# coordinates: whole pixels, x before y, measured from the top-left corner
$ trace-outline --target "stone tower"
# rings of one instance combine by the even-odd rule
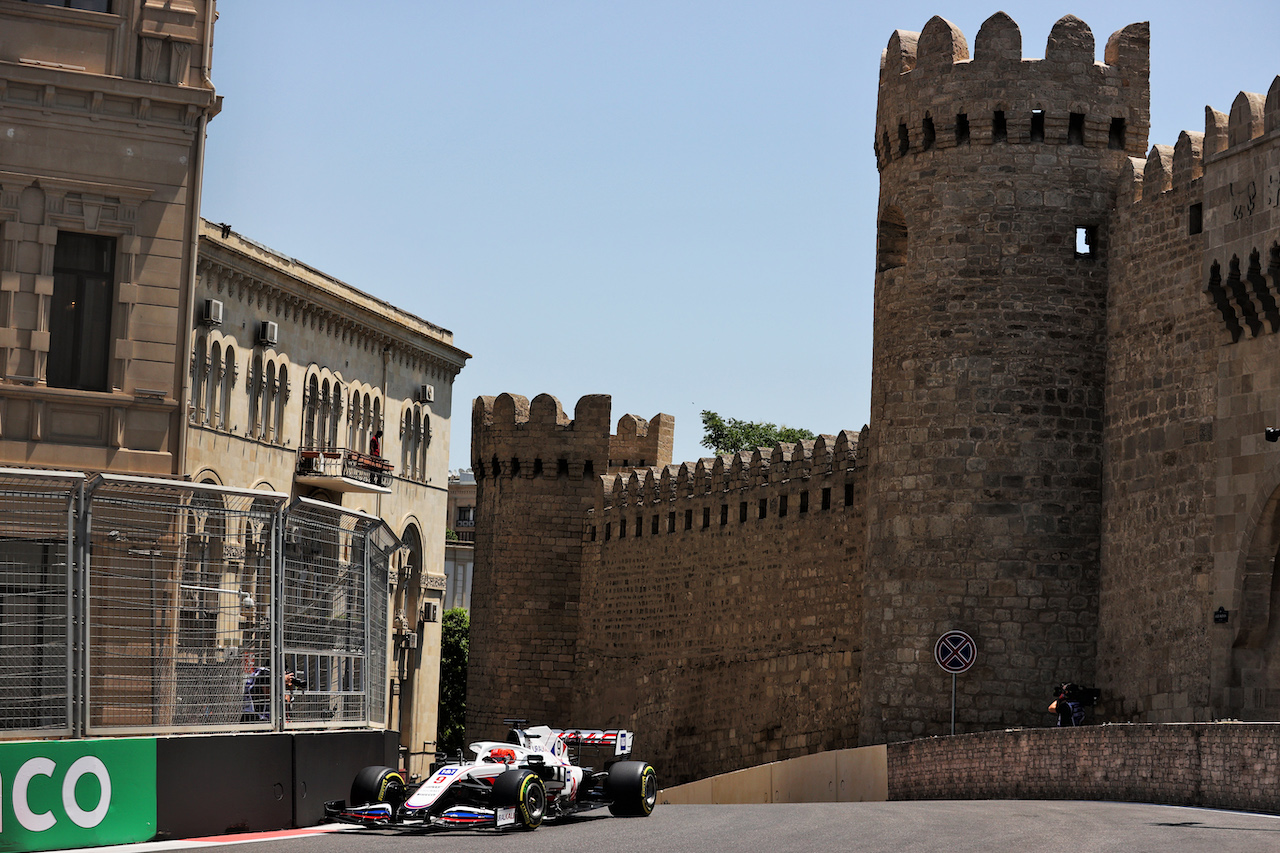
[[[556,398],[542,393],[531,402],[516,394],[477,398],[473,406],[472,461],[476,482],[477,528],[472,596],[466,730],[468,741],[505,735],[504,717],[521,717],[533,724],[574,725],[573,712],[584,542],[591,539],[587,512],[594,506],[602,475],[635,467],[664,466],[671,461],[675,418],[662,413],[647,421],[628,414],[619,419],[617,435],[610,434],[611,400],[607,394],[582,397],[570,421]]]
[[[1095,60],[1094,36],[1083,22],[1068,15],[1052,28],[1043,59],[1023,59],[1020,30],[1001,12],[982,25],[971,56],[963,33],[937,16],[919,33],[895,31],[882,60],[875,147],[881,178],[878,232],[868,499],[868,531],[862,743],[891,741],[949,732],[952,680],[934,662],[934,643],[945,630],[964,630],[978,643],[977,664],[958,680],[957,731],[1046,723],[1054,681],[1093,681],[1096,653],[1108,229],[1117,179],[1129,156],[1143,157],[1149,125],[1148,25],[1135,23],[1110,36],[1102,63]]]

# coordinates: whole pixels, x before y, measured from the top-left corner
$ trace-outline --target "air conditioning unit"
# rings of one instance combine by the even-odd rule
[[[259,328],[258,343],[264,346],[275,346],[279,340],[279,333],[278,324],[273,321],[262,321]]]
[[[434,386],[429,384],[422,384],[419,388],[415,398],[415,402],[434,402]]]
[[[223,304],[220,300],[212,299],[205,299],[203,322],[209,326],[220,326],[223,322]]]

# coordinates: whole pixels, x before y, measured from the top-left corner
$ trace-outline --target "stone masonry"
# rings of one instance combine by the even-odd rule
[[[951,681],[933,661],[933,643],[947,629],[965,630],[978,642],[977,665],[957,680],[956,723],[959,733],[1046,725],[1055,682],[1087,682],[1103,691],[1093,722],[1280,721],[1280,484],[1280,446],[1263,435],[1280,417],[1280,77],[1267,95],[1241,93],[1226,114],[1207,108],[1204,130],[1149,149],[1148,25],[1132,24],[1109,37],[1100,61],[1088,26],[1068,15],[1051,29],[1042,59],[1024,59],[1020,30],[1001,12],[984,23],[973,43],[943,18],[891,36],[882,63],[874,149],[880,171],[871,426],[809,442],[672,467],[668,456],[623,446],[671,430],[670,419],[624,417],[610,437],[607,397],[585,397],[570,422],[552,397],[477,400],[472,454],[480,488],[468,734],[492,734],[504,714],[573,725],[628,726],[669,783],[829,748],[910,740],[949,732]]]

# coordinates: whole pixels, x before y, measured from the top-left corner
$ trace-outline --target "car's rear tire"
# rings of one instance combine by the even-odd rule
[[[658,789],[656,770],[644,761],[618,761],[610,767],[605,784],[605,792],[610,800],[609,809],[614,816],[629,816],[646,817],[651,814],[656,804]]]
[[[407,785],[404,777],[398,770],[383,766],[369,766],[362,769],[354,779],[350,793],[350,802],[352,806],[359,806],[380,803],[390,804],[394,810],[403,804],[407,798]]]
[[[492,803],[495,808],[515,807],[517,825],[525,829],[536,829],[543,821],[546,811],[546,793],[544,783],[537,774],[529,770],[508,770],[499,775],[494,783],[492,791]]]

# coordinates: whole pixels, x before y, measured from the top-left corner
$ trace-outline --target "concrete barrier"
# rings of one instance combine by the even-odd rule
[[[882,745],[820,753],[757,766],[665,789],[660,794],[660,802],[675,804],[729,804],[882,801],[888,799],[886,747]]]
[[[1276,768],[1280,767],[1280,723],[1190,723],[1186,724],[1134,724],[994,731],[821,753],[758,766],[662,790],[659,802],[692,804],[842,802],[926,799],[1075,799],[1162,803],[1280,813],[1280,788]]]

